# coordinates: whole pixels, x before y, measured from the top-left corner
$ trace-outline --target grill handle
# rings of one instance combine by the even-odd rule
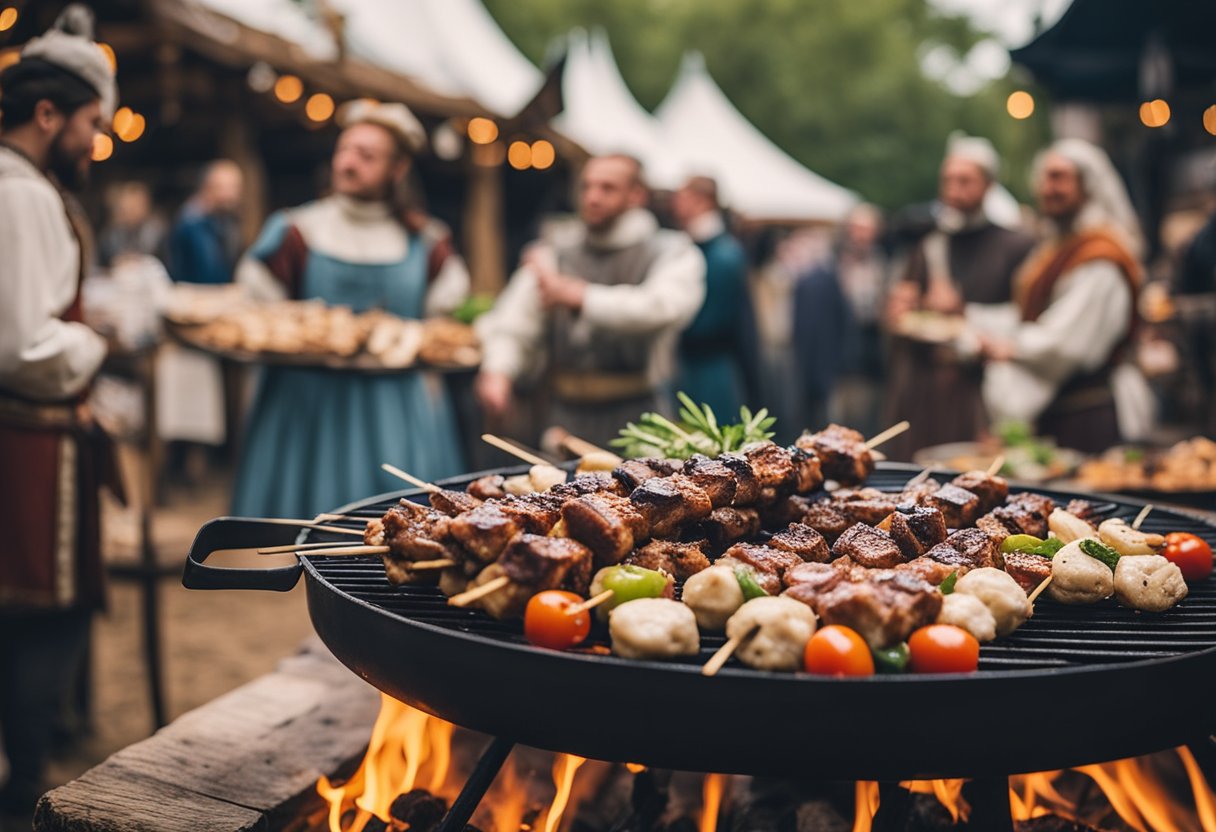
[[[302,570],[299,561],[291,566],[262,569],[218,567],[206,565],[205,560],[215,551],[230,549],[243,549],[295,543],[301,532],[301,528],[264,522],[257,518],[221,517],[209,521],[200,528],[190,548],[181,582],[187,589],[232,589],[282,591],[291,590],[297,583]]]

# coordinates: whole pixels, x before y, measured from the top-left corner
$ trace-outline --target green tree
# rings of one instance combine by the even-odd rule
[[[936,15],[925,0],[767,0],[762,4],[723,0],[486,0],[486,5],[511,39],[533,60],[541,64],[554,40],[574,26],[606,28],[625,79],[642,105],[653,109],[668,91],[685,48],[703,51],[710,73],[741,112],[775,142],[808,167],[888,208],[931,198],[947,134],[957,129],[992,139],[1007,161],[1004,180],[1018,196],[1025,196],[1025,169],[1032,152],[1047,139],[1042,105],[1031,120],[1016,122],[1005,113],[1005,98],[1016,86],[1010,78],[997,80],[971,96],[958,96],[922,73],[920,61],[925,50],[941,44],[961,56],[986,36],[964,18]]]

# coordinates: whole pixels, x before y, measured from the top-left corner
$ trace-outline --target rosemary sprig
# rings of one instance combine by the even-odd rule
[[[682,391],[676,394],[680,405],[677,423],[660,414],[647,412],[642,414],[637,423],[629,422],[611,444],[628,457],[657,456],[671,458],[687,458],[697,453],[713,456],[739,449],[749,444],[769,439],[774,434],[769,430],[776,421],[765,408],[753,414],[747,407],[741,407],[738,423],[721,425],[716,414],[706,405],[698,405]]]

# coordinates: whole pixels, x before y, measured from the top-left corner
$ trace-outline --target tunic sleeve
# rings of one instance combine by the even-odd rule
[[[269,217],[254,244],[239,262],[236,271],[236,281],[247,287],[255,297],[266,301],[298,296],[303,280],[304,270],[307,264],[308,249],[300,231],[290,220],[286,212],[278,211]]]
[[[83,324],[58,319],[74,299],[78,279],[79,247],[75,244],[59,196],[36,180],[7,181],[0,192],[0,298],[0,385],[22,396],[47,401],[67,399],[83,390],[102,364],[106,351],[104,339]]]
[[[471,280],[463,258],[451,252],[444,258],[427,290],[424,306],[424,315],[430,317],[448,314],[461,304],[469,294]]]
[[[706,260],[690,240],[675,244],[655,261],[643,281],[637,285],[589,285],[586,290],[581,318],[593,326],[616,333],[645,335],[668,329],[685,327],[701,308],[706,292]]]
[[[514,274],[491,310],[476,321],[476,328],[483,345],[483,371],[515,379],[523,375],[536,359],[545,331],[546,313],[542,306],[534,271],[523,266]]]

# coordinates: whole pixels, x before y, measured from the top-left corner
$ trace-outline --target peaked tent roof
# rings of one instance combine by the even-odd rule
[[[810,171],[783,151],[740,114],[709,75],[702,56],[694,51],[685,54],[676,82],[655,113],[664,141],[686,160],[692,171],[715,176],[727,206],[749,219],[777,221],[840,221],[857,201],[856,194]]]
[[[672,189],[681,183],[685,167],[679,157],[666,147],[657,122],[635,99],[622,78],[605,34],[599,30],[590,35],[577,28],[566,36],[567,53],[562,79],[563,112],[553,121],[555,127],[594,154],[622,152],[635,156],[644,164],[647,182],[655,187]]]

